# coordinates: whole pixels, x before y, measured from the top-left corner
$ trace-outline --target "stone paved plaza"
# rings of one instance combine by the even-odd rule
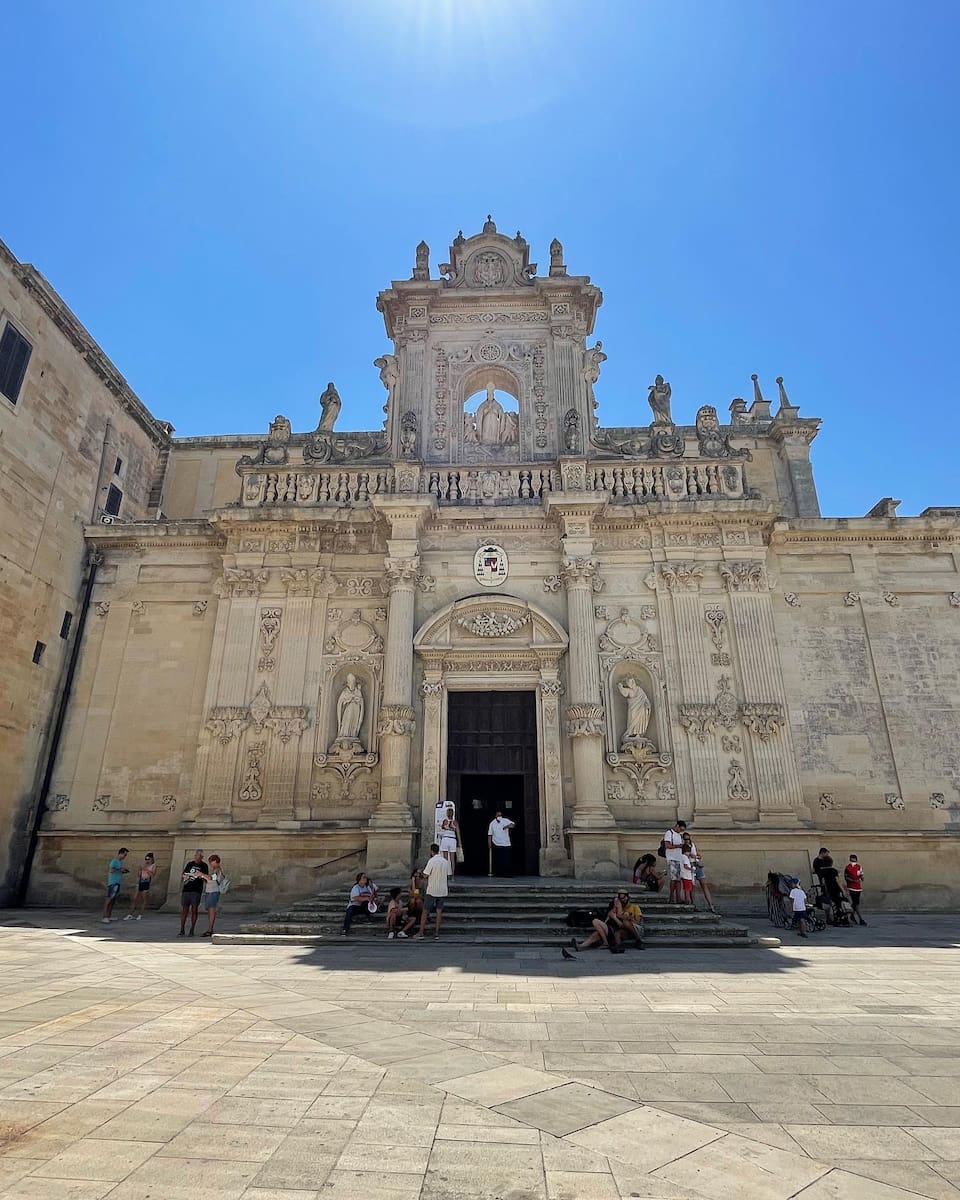
[[[89,914],[27,910],[0,914],[0,1192],[4,1200],[198,1200],[456,1200],[457,1196],[509,1200],[694,1200],[894,1200],[907,1197],[960,1198],[960,929],[955,919],[876,917],[867,929],[834,931],[775,950],[657,950],[614,957],[598,951],[567,964],[556,950],[497,950],[395,943],[366,947],[223,947],[175,937],[177,919],[153,913],[144,921],[103,927]]]

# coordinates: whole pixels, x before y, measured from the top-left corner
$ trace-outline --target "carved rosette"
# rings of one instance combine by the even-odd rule
[[[721,562],[718,567],[719,572],[728,590],[732,592],[759,592],[768,590],[768,583],[765,566],[761,561],[748,561]]]
[[[666,585],[671,592],[698,590],[703,581],[703,565],[697,562],[671,562],[661,564],[660,569],[661,576]]]
[[[408,737],[412,737],[416,726],[414,709],[406,704],[381,705],[378,726],[378,736],[394,735]]]
[[[763,741],[780,733],[786,722],[783,706],[778,703],[745,703],[740,706],[740,717],[744,725]]]
[[[586,736],[602,736],[605,723],[605,713],[603,707],[599,705],[583,704],[576,704],[567,706],[565,713],[565,734],[570,738]]]

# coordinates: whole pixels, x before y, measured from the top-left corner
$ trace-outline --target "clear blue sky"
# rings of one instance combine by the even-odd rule
[[[825,421],[813,455],[825,513],[860,516],[883,494],[904,499],[901,515],[959,501],[954,364],[957,342],[960,4],[744,0],[572,3],[567,0],[246,0],[149,3],[28,0],[4,11],[5,170],[0,195],[0,237],[49,278],[154,413],[173,422],[181,435],[260,430],[280,411],[301,431],[316,426],[318,393],[334,378],[344,399],[343,428],[379,428],[384,395],[371,359],[388,349],[374,296],[393,279],[410,277],[415,243],[427,239],[434,268],[459,228],[476,233],[489,210],[504,232],[522,231],[543,267],[551,237],[561,238],[570,272],[591,275],[606,295],[596,328],[609,355],[598,389],[603,424],[647,423],[646,386],[659,371],[672,382],[675,418],[688,422],[703,402],[725,409],[758,371],[768,396],[782,373],[794,404]]]

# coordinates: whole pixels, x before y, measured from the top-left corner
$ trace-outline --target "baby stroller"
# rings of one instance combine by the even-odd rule
[[[836,927],[850,926],[854,923],[852,917],[852,907],[846,894],[841,890],[835,895],[831,896],[823,885],[816,882],[813,886],[814,897],[813,905],[824,924],[828,923]]]
[[[773,925],[779,928],[787,928],[792,925],[793,913],[792,906],[789,901],[789,895],[792,885],[793,876],[770,870],[767,877],[766,894],[768,917]],[[815,904],[807,909],[806,920],[813,931],[824,930],[826,922]]]

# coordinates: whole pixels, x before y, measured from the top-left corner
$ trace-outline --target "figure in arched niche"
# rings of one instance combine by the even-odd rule
[[[627,703],[627,714],[624,733],[620,745],[621,750],[631,745],[643,744],[647,742],[646,734],[651,714],[651,705],[646,693],[635,677],[632,676],[618,683],[618,689]]]
[[[365,706],[361,684],[353,673],[347,673],[345,684],[338,697],[336,709],[337,723],[337,736],[331,748],[332,752],[339,749],[363,752],[363,747],[359,737],[362,726]]]
[[[464,445],[484,448],[488,450],[501,446],[515,447],[519,442],[519,414],[515,411],[507,410],[497,398],[495,384],[487,383],[484,397],[473,414],[464,411]]]

